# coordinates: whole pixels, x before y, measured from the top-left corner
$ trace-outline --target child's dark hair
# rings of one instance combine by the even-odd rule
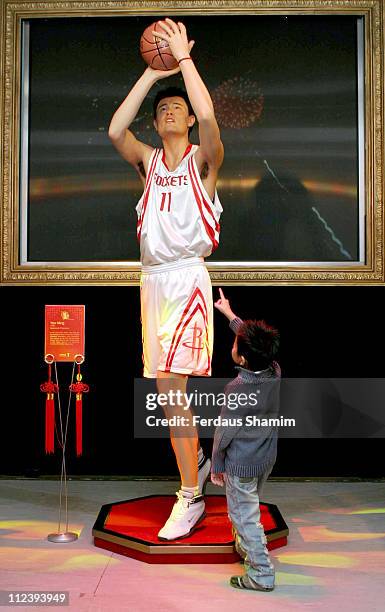
[[[243,356],[247,362],[247,368],[253,371],[258,371],[266,369],[271,364],[279,349],[279,331],[273,327],[269,325],[263,320],[246,320],[237,333],[237,352],[239,356]]]
[[[189,115],[195,115],[194,111],[190,102],[187,92],[181,88],[174,86],[169,87],[158,91],[155,97],[153,104],[153,116],[156,120],[156,113],[159,102],[163,99],[167,97],[173,97],[177,96],[183,98],[187,105]],[[189,128],[188,133],[190,136],[193,126]]]

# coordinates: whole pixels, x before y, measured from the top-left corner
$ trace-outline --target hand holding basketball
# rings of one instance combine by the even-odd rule
[[[169,40],[174,37],[174,30],[171,31],[166,22],[159,21],[152,24],[146,28],[141,37],[140,44],[140,51],[143,58],[149,66],[147,70],[155,80],[161,79],[178,73],[180,70],[177,59],[169,44]],[[178,55],[179,59],[188,56],[194,44],[194,40],[186,43],[187,37],[185,26],[180,23],[178,27],[184,28],[182,44],[181,41],[182,38],[181,31],[172,20],[168,20],[177,28],[180,36],[175,46],[175,40],[172,44],[173,48],[176,47],[178,54],[183,49],[184,55]],[[166,33],[164,26],[168,29],[170,34]]]
[[[155,69],[148,65],[145,72],[151,75],[152,78],[155,82],[159,80],[176,74],[180,72],[180,70],[179,65],[177,68],[170,70]]]
[[[159,21],[158,23],[163,32],[153,31],[153,35],[168,43],[171,52],[177,62],[178,62],[183,58],[188,57],[191,49],[195,41],[188,41],[186,28],[182,22],[178,22],[177,24],[169,18],[167,18],[163,21]]]

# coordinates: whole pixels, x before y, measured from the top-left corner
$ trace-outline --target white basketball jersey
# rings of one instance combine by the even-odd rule
[[[137,233],[140,244],[141,259],[142,265],[154,265],[191,257],[208,257],[218,245],[220,228],[219,219],[223,209],[221,205],[216,190],[213,203],[208,195],[201,180],[194,157],[198,146],[189,144],[183,158],[178,167],[172,172],[167,167],[163,149],[155,149],[150,158],[144,192],[136,208],[138,218]]]

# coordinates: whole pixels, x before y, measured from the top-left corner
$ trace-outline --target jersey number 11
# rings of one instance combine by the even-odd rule
[[[167,207],[167,212],[170,212],[171,202],[171,192],[167,192],[169,193],[162,193],[162,198],[161,202],[160,211],[164,211],[165,204],[166,200],[166,196],[168,196]]]

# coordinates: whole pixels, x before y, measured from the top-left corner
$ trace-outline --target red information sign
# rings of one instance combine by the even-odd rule
[[[50,362],[54,361],[61,362],[71,362],[76,361],[80,363],[84,361],[85,347],[84,331],[85,327],[85,305],[45,305],[45,361]]]

